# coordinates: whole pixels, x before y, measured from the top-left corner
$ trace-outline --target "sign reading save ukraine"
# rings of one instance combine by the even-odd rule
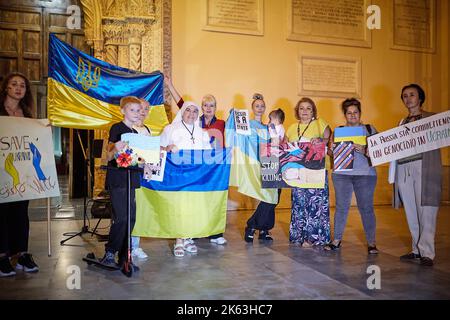
[[[119,106],[121,98],[125,96],[134,96],[147,100],[151,106],[149,114],[145,122],[151,129],[153,134],[159,134],[168,122],[163,103],[163,76],[161,72],[145,73],[124,68],[104,62],[76,49],[57,38],[54,34],[50,34],[49,43],[49,57],[48,66],[49,70],[48,87],[48,117],[52,125],[56,126],[83,129],[108,129],[113,123],[120,122],[123,118]]]

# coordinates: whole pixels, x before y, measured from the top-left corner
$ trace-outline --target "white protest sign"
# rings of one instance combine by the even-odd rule
[[[160,154],[160,159],[158,163],[154,164],[152,164],[152,174],[151,181],[155,181],[162,182],[164,177],[165,168],[167,156],[167,152],[165,151],[161,151]]]
[[[237,134],[246,135],[251,135],[250,122],[249,114],[248,110],[244,109],[236,109],[234,110],[235,122],[235,126],[236,132]]]
[[[60,193],[56,170],[53,148],[51,127],[47,126],[49,122],[46,118],[41,120],[17,117],[0,116],[0,203],[12,202],[17,201],[53,197],[59,196]]]
[[[367,138],[369,154],[371,161],[374,166],[400,159],[417,154],[437,149],[446,147],[450,145],[450,111],[446,111],[438,114],[391,129],[377,134]]]

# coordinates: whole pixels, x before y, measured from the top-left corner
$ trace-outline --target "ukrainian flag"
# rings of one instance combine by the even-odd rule
[[[263,189],[261,182],[261,164],[259,160],[259,152],[262,144],[267,144],[270,140],[267,126],[264,125],[254,120],[250,120],[251,135],[245,135],[237,134],[235,128],[235,123],[234,110],[232,110],[225,125],[226,146],[232,148],[232,160],[230,178],[230,186],[238,187],[238,192],[267,203],[278,204],[278,194],[277,189]]]
[[[350,141],[354,143],[362,145],[366,145],[367,141],[365,132],[365,128],[362,126],[358,126],[356,127],[339,127],[335,129],[334,136],[334,141],[335,143],[345,141]]]
[[[230,173],[230,149],[213,149],[211,150],[181,150],[176,153],[168,153],[162,182],[141,180],[141,188],[136,189],[136,221],[133,231],[133,235],[146,237],[169,238],[200,238],[225,232],[229,177]]]
[[[49,122],[55,126],[84,129],[108,129],[113,123],[120,122],[123,118],[119,107],[120,99],[125,96],[135,96],[147,100],[152,107],[145,122],[151,129],[154,134],[159,134],[168,122],[163,102],[163,76],[159,71],[149,74],[118,67],[97,59],[72,47],[66,43],[58,39],[54,34],[50,34],[49,42],[48,83],[48,98],[47,105]]]

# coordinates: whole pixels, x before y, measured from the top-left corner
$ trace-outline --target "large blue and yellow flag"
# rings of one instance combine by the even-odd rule
[[[245,135],[237,134],[235,128],[235,123],[234,110],[232,110],[225,125],[225,130],[226,146],[232,148],[232,161],[230,177],[230,186],[234,186],[238,188],[238,192],[267,203],[278,204],[278,194],[277,189],[263,189],[261,181],[261,164],[259,160],[259,156],[261,145],[269,143],[269,133],[267,127],[259,122],[254,120],[250,120],[251,135]]]
[[[47,103],[48,117],[52,125],[56,126],[83,129],[108,129],[110,125],[123,119],[119,107],[120,99],[125,96],[135,96],[147,100],[152,107],[145,122],[151,129],[154,134],[158,134],[168,122],[163,102],[163,75],[159,72],[154,72],[150,74],[131,70],[106,63],[74,48],[57,38],[54,34],[50,34],[49,45],[49,58],[48,99]]]
[[[141,188],[136,189],[136,221],[133,231],[133,235],[147,237],[170,238],[198,238],[223,233],[226,225],[226,216],[231,154],[229,149],[214,149],[210,150],[181,150],[176,153],[168,153],[162,182],[141,180]]]

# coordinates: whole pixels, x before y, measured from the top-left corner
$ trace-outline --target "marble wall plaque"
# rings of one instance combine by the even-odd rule
[[[415,51],[435,53],[435,36],[436,24],[435,20],[436,12],[436,4],[435,0],[393,0],[392,29],[392,43],[391,47],[394,49]]]
[[[202,3],[203,30],[220,32],[235,33],[257,35],[263,35],[263,0],[203,0]]]
[[[299,95],[333,97],[350,97],[361,98],[361,59],[357,57],[323,56],[301,55],[299,59]]]
[[[288,24],[288,40],[302,41],[351,46],[367,47],[371,47],[371,33],[366,24],[368,15],[367,8],[370,4],[370,0],[322,0],[318,1],[304,0],[287,0]]]

